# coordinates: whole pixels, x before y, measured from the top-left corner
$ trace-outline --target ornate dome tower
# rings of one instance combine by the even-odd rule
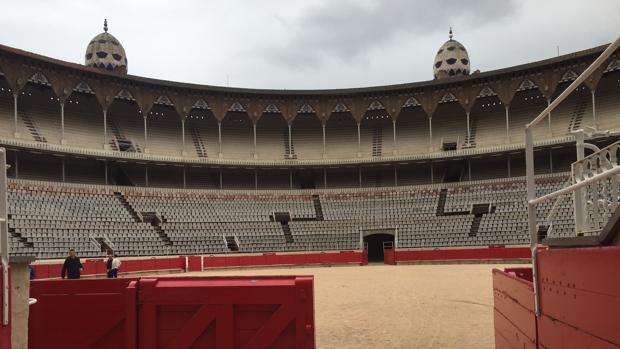
[[[112,35],[108,33],[107,18],[104,22],[104,32],[94,37],[89,43],[86,50],[85,59],[85,65],[119,73],[127,74],[127,58],[124,49],[118,40]]]
[[[441,79],[449,77],[468,75],[470,74],[470,63],[467,51],[461,43],[453,39],[452,27],[450,28],[449,35],[449,40],[442,45],[437,53],[434,62],[433,71],[435,79]]]

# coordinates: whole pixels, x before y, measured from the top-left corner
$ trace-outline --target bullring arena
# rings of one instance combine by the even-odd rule
[[[0,237],[2,264],[2,323],[0,327],[0,348],[563,348],[620,348],[620,284],[615,276],[620,265],[620,102],[620,41],[535,62],[486,72],[472,71],[466,47],[452,33],[434,55],[433,80],[386,86],[324,90],[269,90],[190,84],[129,75],[126,51],[104,22],[104,31],[88,42],[83,66],[0,44],[0,167]],[[78,321],[70,326],[60,320],[69,314]],[[120,278],[105,278],[112,268],[119,271]],[[66,257],[71,248],[81,260],[80,269],[74,256]]]

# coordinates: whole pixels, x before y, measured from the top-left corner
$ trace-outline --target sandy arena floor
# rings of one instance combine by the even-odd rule
[[[182,274],[187,276],[198,275],[315,275],[315,313],[317,348],[401,348],[482,349],[494,347],[492,307],[493,299],[491,269],[507,267],[507,265],[404,265],[396,266],[372,265],[361,267],[335,267],[256,269],[216,271]]]

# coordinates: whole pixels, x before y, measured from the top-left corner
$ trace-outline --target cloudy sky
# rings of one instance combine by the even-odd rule
[[[6,45],[72,62],[83,63],[86,46],[92,37],[101,32],[104,17],[109,20],[109,32],[120,40],[127,53],[130,74],[177,81],[226,86],[287,89],[336,88],[393,84],[432,79],[432,66],[436,50],[446,41],[449,27],[454,27],[455,37],[468,49],[473,70],[486,71],[557,56],[557,45],[561,54],[592,47],[613,41],[620,33],[620,1],[616,0],[430,0],[426,1],[414,0],[180,0],[123,1],[59,0],[3,0],[0,16],[0,43]]]

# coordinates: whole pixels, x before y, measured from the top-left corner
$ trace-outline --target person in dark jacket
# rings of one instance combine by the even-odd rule
[[[69,256],[66,258],[62,268],[61,275],[62,279],[66,277],[69,279],[80,279],[80,273],[83,268],[79,258],[77,257],[73,248],[69,249]]]

